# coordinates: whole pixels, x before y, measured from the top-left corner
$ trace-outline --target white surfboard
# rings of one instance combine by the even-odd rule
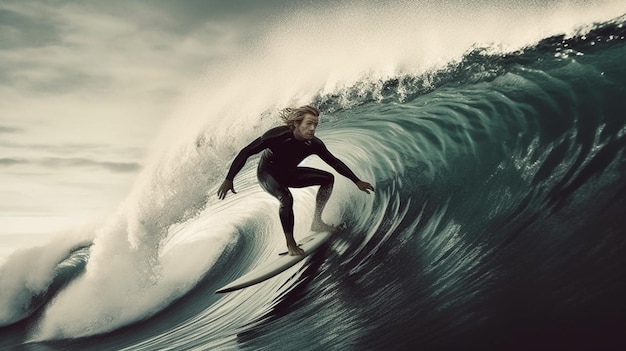
[[[275,260],[270,261],[263,264],[216,291],[216,293],[226,293],[245,288],[264,281],[277,275],[296,264],[307,256],[314,252],[325,242],[330,238],[331,232],[318,232],[304,238],[299,241],[300,248],[304,250],[305,254],[296,256],[285,255],[281,255]]]

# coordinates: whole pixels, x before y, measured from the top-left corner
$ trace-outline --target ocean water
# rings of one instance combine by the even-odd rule
[[[226,115],[201,128],[179,133],[181,139],[157,153],[117,212],[93,228],[93,240],[57,243],[14,252],[0,268],[0,350],[562,350],[626,350],[623,333],[626,328],[626,80],[626,20],[622,17],[603,23],[590,23],[572,34],[549,36],[514,50],[501,50],[496,45],[472,46],[459,58],[426,70],[381,76],[364,75],[343,86],[320,89],[303,100],[319,106],[323,116],[318,133],[332,152],[377,189],[374,195],[363,194],[340,175],[324,218],[329,222],[347,224],[328,245],[276,278],[234,293],[216,295],[214,291],[264,261],[274,258],[284,245],[277,216],[277,203],[255,184],[255,159],[251,159],[234,183],[238,193],[219,202],[214,195],[236,151],[261,132],[277,123],[276,112],[284,100],[244,116],[247,122],[238,129],[227,123],[227,106],[219,110]],[[305,234],[313,208],[315,189],[295,190],[297,233]],[[305,161],[308,166],[329,168],[314,157]]]

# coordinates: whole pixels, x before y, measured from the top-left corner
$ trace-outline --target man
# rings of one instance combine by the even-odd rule
[[[236,193],[233,186],[234,177],[243,167],[249,157],[263,151],[258,167],[257,176],[261,187],[267,192],[279,200],[280,205],[279,215],[286,240],[289,255],[303,255],[304,251],[295,243],[293,232],[294,223],[293,200],[289,187],[296,188],[319,185],[320,187],[316,196],[316,205],[311,230],[316,231],[335,231],[336,228],[327,224],[322,221],[322,212],[332,192],[334,177],[331,173],[312,168],[298,166],[306,157],[315,154],[332,167],[339,173],[353,181],[359,189],[369,194],[369,190],[375,191],[370,183],[362,181],[341,161],[332,155],[321,140],[314,135],[319,122],[319,109],[308,105],[297,108],[289,108],[282,111],[281,116],[286,125],[271,129],[241,150],[234,160],[226,177],[218,191],[218,199],[224,199],[229,191]]]

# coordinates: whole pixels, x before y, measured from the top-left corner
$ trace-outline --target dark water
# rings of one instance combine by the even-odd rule
[[[216,261],[202,274],[202,278],[141,318],[122,323],[111,332],[76,339],[63,330],[46,332],[59,340],[37,337],[44,306],[70,281],[83,272],[88,249],[77,250],[55,276],[47,295],[37,295],[27,310],[0,329],[0,349],[49,350],[214,350],[456,350],[479,349],[522,350],[626,350],[626,229],[626,50],[624,20],[615,20],[572,38],[552,37],[522,51],[508,54],[493,54],[478,48],[444,69],[424,75],[400,77],[376,84],[363,83],[336,94],[319,95],[316,100],[326,118],[318,133],[333,152],[365,179],[375,182],[376,195],[367,197],[340,180],[330,211],[349,225],[330,244],[276,279],[232,294],[216,295],[212,292],[260,262],[273,256],[282,242],[273,234],[275,205],[261,192],[252,191],[251,208],[234,223],[236,238],[219,247]],[[242,176],[253,179],[254,167],[248,167]],[[225,212],[226,205],[212,209],[212,216]],[[299,199],[312,199],[313,192],[302,192]]]

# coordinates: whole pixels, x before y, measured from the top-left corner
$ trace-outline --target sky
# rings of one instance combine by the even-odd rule
[[[281,9],[285,2],[257,1],[79,1],[13,1],[1,0],[0,9],[0,240],[35,240],[29,234],[43,234],[60,231],[111,211],[123,199],[142,165],[155,134],[190,88],[197,84],[211,62],[236,55],[261,33],[269,16]]]
[[[326,23],[343,22],[350,27],[350,3],[345,1],[281,0],[246,1],[188,0],[180,1],[158,0],[65,1],[61,0],[0,0],[0,256],[15,247],[30,245],[54,233],[89,222],[114,210],[124,199],[154,146],[156,136],[189,96],[206,84],[213,70],[226,62],[259,49],[259,39],[276,29],[275,24],[295,11],[310,8],[342,8],[343,13]],[[378,38],[381,45],[390,45],[389,50],[398,50],[382,31],[377,32],[376,11],[372,11],[374,17],[364,17],[367,28],[360,22],[355,22],[359,31],[363,30]],[[555,2],[533,1],[491,2],[502,11],[513,5],[518,8],[550,6]],[[350,34],[329,31],[324,24],[312,29],[324,33],[317,44],[321,47],[336,33],[346,42],[351,41]],[[381,55],[375,46],[356,44],[354,48],[368,55]],[[341,51],[344,41],[331,42],[327,53]],[[361,6],[380,6],[385,1],[358,1]],[[453,0],[443,3],[451,8],[465,1]],[[474,1],[477,6],[488,7],[491,1]],[[583,4],[584,1],[556,1],[560,3]],[[423,0],[424,4],[431,6],[440,2]],[[394,20],[392,16],[387,28],[394,28]],[[344,60],[351,60],[351,53],[347,52]],[[396,1],[400,3],[417,3],[413,1]]]

